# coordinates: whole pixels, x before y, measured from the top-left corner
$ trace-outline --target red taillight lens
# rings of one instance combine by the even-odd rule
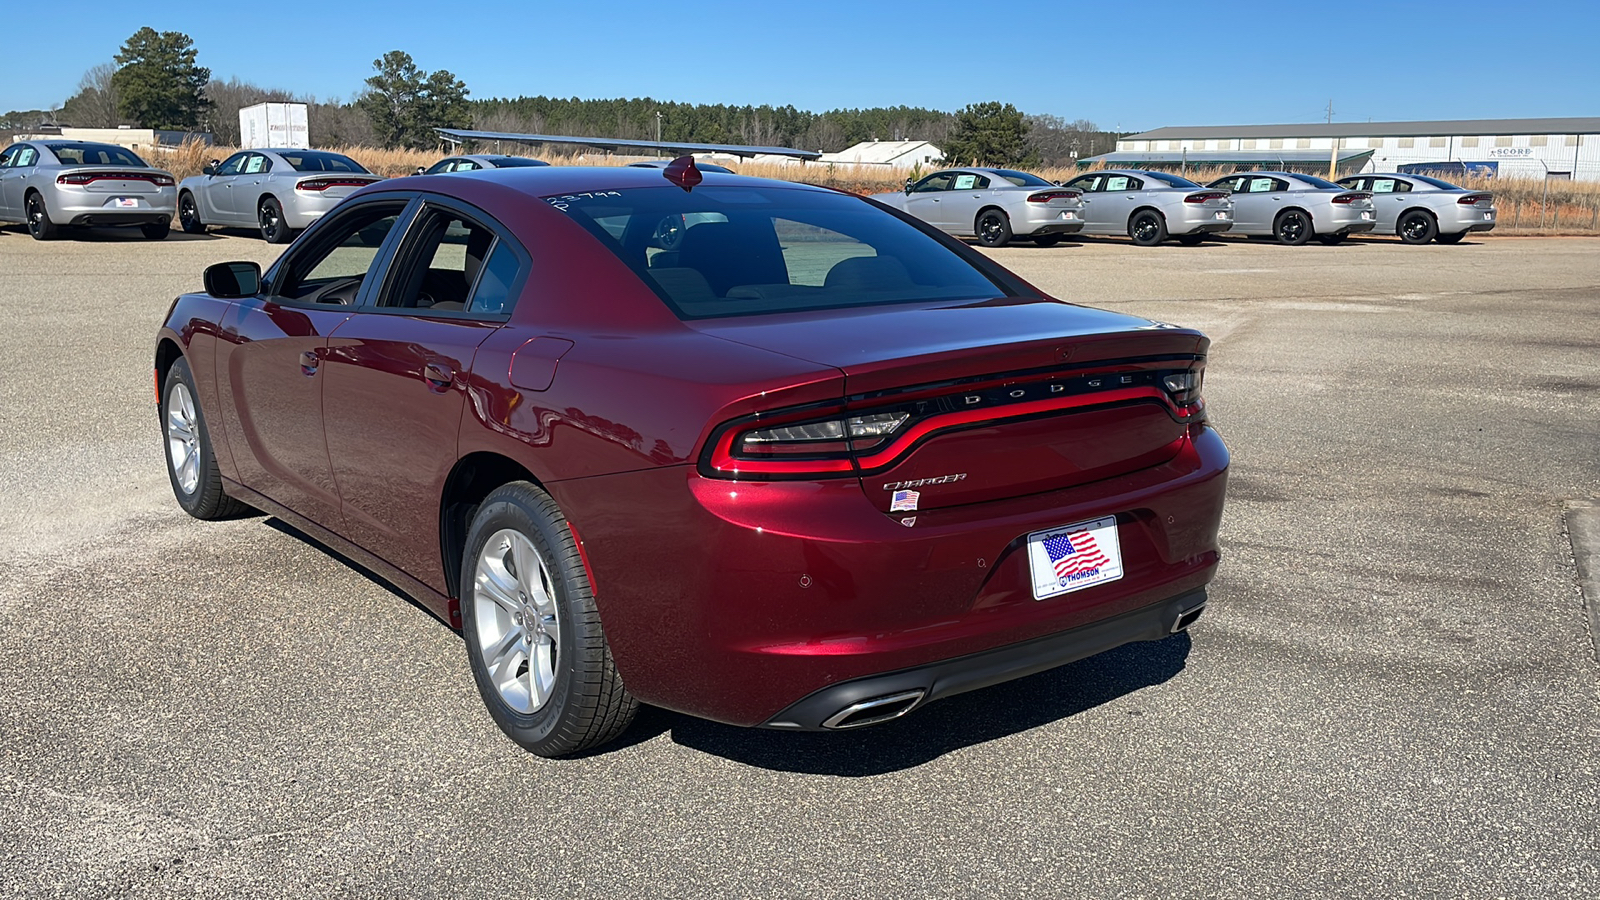
[[[80,172],[58,176],[57,183],[67,185],[86,185],[100,180],[146,181],[159,186],[169,186],[175,183],[172,176],[159,173]]]
[[[1364,192],[1350,192],[1334,196],[1330,202],[1337,204],[1349,204],[1357,201],[1370,199],[1372,195]]]
[[[334,187],[345,186],[360,187],[373,183],[372,180],[348,178],[317,178],[301,181],[296,184],[296,190],[312,192],[320,192]]]
[[[1467,194],[1458,199],[1458,204],[1463,205],[1475,205],[1481,201],[1487,201],[1492,199],[1492,195],[1482,194]]]
[[[1185,196],[1184,202],[1189,203],[1204,203],[1213,200],[1224,199],[1229,195],[1225,192],[1219,191],[1207,191],[1209,192],[1193,193]]]
[[[1048,191],[1034,194],[1027,197],[1027,202],[1034,203],[1047,203],[1056,199],[1069,200],[1076,199],[1082,195],[1078,192],[1074,191]]]

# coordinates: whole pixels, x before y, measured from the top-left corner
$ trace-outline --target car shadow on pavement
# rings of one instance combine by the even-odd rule
[[[446,626],[452,635],[456,632],[447,623],[387,579],[353,559],[275,516],[254,511],[243,516],[262,515],[265,525],[283,534],[301,541],[336,560],[381,588],[426,614],[429,618]]]
[[[922,765],[950,752],[1054,723],[1171,679],[1184,669],[1192,641],[1186,632],[1159,641],[1130,644],[1084,660],[1012,682],[938,701],[899,720],[855,731],[798,733],[728,726],[647,706],[622,740],[598,751],[602,753],[666,733],[678,744],[744,764],[777,771],[849,777],[881,775]]]

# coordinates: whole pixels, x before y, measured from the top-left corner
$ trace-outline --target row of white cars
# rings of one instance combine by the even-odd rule
[[[1028,173],[1007,169],[971,168],[940,170],[906,186],[905,191],[874,195],[876,199],[954,235],[974,237],[984,246],[999,247],[1021,237],[1049,247],[1071,234],[1126,235],[1138,245],[1153,246],[1169,239],[1192,245],[1221,232],[1271,238],[1296,246],[1312,240],[1334,245],[1357,233],[1394,234],[1406,243],[1457,243],[1469,233],[1492,230],[1497,219],[1492,193],[1469,190],[1429,176],[1394,173],[1361,174],[1332,182],[1310,175],[1276,171],[1237,172],[1205,186],[1169,173],[1147,170],[1097,170],[1057,184]]]

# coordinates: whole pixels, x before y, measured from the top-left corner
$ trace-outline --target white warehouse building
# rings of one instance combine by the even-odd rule
[[[1158,168],[1181,164],[1205,166],[1291,164],[1303,170],[1320,163],[1324,167],[1336,152],[1341,175],[1361,171],[1392,171],[1408,165],[1455,164],[1477,173],[1513,177],[1600,181],[1600,117],[1577,117],[1314,124],[1167,127],[1119,139],[1116,152],[1079,163]]]

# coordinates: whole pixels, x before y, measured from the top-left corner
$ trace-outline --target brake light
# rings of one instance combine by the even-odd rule
[[[162,173],[97,172],[76,172],[60,175],[56,180],[58,184],[69,185],[84,185],[103,180],[144,181],[160,186],[170,186],[176,183],[172,176]]]
[[[1357,201],[1370,199],[1372,194],[1364,192],[1350,192],[1337,195],[1332,198],[1331,202],[1337,204],[1349,204]]]
[[[1487,201],[1492,199],[1492,195],[1484,194],[1467,194],[1457,200],[1458,204],[1463,205],[1475,205],[1481,201]]]
[[[319,192],[335,187],[343,186],[360,187],[373,183],[371,179],[339,178],[318,178],[301,181],[296,184],[296,190]]]
[[[1209,191],[1207,192],[1193,193],[1185,196],[1184,202],[1189,203],[1203,203],[1213,200],[1224,199],[1229,195],[1225,192],[1219,191]]]
[[[1070,200],[1079,198],[1081,194],[1075,191],[1047,191],[1039,193],[1033,194],[1027,197],[1027,202],[1034,203],[1047,203],[1053,200],[1059,199]]]

